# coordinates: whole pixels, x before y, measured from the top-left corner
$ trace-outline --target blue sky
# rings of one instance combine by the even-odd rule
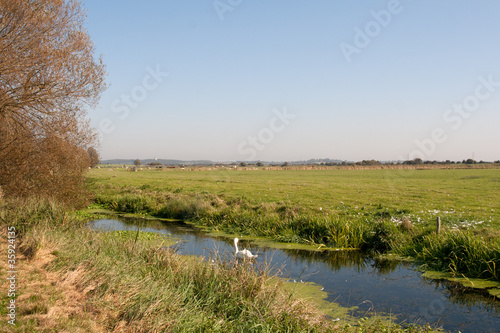
[[[474,156],[478,160],[500,160],[500,19],[500,1],[427,1],[423,0],[357,1],[291,1],[279,0],[163,1],[83,0],[88,16],[87,29],[107,67],[109,88],[103,95],[99,107],[89,112],[93,125],[102,132],[101,158],[154,158],[229,160],[266,160],[281,161],[320,158],[393,160],[419,157],[428,160],[460,160]]]

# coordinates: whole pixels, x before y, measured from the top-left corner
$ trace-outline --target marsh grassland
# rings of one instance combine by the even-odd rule
[[[381,318],[351,326],[346,321],[334,322],[325,317],[315,304],[293,296],[283,283],[267,271],[254,271],[253,267],[232,261],[210,264],[197,258],[182,256],[168,250],[159,250],[170,241],[157,234],[141,232],[99,232],[88,229],[87,222],[105,210],[140,215],[182,219],[221,234],[259,237],[277,242],[298,244],[321,250],[338,249],[358,249],[368,255],[407,258],[422,264],[423,268],[469,279],[500,280],[500,169],[399,170],[385,169],[351,170],[342,169],[320,170],[201,170],[178,169],[129,171],[116,167],[90,170],[87,175],[88,187],[93,197],[88,209],[81,211],[70,210],[54,202],[40,199],[0,201],[0,218],[3,228],[14,225],[18,239],[19,270],[23,272],[18,296],[18,320],[16,328],[0,325],[0,331],[145,332],[411,332],[431,331],[429,327],[401,327]],[[435,234],[435,221],[439,215],[443,224],[441,234]],[[0,301],[6,305],[7,296],[0,296]],[[0,275],[4,282],[5,269]]]
[[[416,260],[429,269],[467,275],[468,277],[500,280],[500,169],[494,168],[474,169],[364,169],[360,170],[342,169],[318,170],[216,170],[188,169],[146,170],[131,172],[118,168],[93,170],[87,175],[94,195],[95,207],[131,213],[148,214],[160,217],[184,219],[224,233],[266,237],[279,242],[303,243],[328,248],[359,249],[372,254],[390,253]],[[440,235],[435,234],[436,217],[441,218],[442,230]]]
[[[54,202],[41,200],[9,200],[0,202],[2,224],[15,227],[19,240],[17,267],[21,274],[16,299],[16,324],[11,326],[4,319],[0,323],[0,332],[237,332],[430,332],[429,328],[411,327],[403,328],[386,319],[379,318],[368,322],[361,321],[354,326],[329,320],[315,304],[301,298],[287,288],[282,280],[270,275],[266,269],[255,271],[251,263],[232,261],[211,264],[197,257],[177,255],[173,250],[162,248],[170,241],[160,234],[127,232],[96,232],[86,226],[89,216],[81,211],[71,212]],[[5,294],[0,296],[0,314],[6,318],[6,305],[9,300]],[[1,269],[2,287],[5,291],[6,271]],[[6,227],[2,232],[2,244],[6,237]],[[2,247],[0,252],[6,258],[6,247]]]

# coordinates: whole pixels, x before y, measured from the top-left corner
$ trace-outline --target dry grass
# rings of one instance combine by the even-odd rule
[[[86,305],[90,289],[82,289],[79,284],[86,272],[82,268],[64,274],[46,269],[56,257],[57,251],[53,244],[42,241],[35,247],[23,243],[16,255],[16,269],[18,274],[16,303],[18,307],[16,311],[16,324],[13,328],[2,319],[2,324],[7,325],[0,329],[6,332],[29,332],[34,331],[51,332],[55,331],[62,332],[106,332],[97,320],[95,315]],[[2,228],[2,245],[0,251],[2,257],[6,258],[6,228]],[[2,271],[2,290],[6,290],[5,277],[6,273]]]

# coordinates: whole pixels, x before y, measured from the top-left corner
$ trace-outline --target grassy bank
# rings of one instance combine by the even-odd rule
[[[318,244],[338,248],[357,248],[368,252],[391,253],[414,258],[433,269],[482,278],[499,280],[500,274],[500,169],[400,170],[300,170],[184,171],[179,170],[127,172],[123,169],[93,170],[89,175],[90,186],[95,194],[95,206],[124,212],[149,214],[161,217],[186,219],[225,233],[263,236],[282,242]],[[436,216],[442,219],[443,231],[438,237],[433,233]]]
[[[20,201],[0,202],[2,229],[15,226],[18,247],[17,260],[20,281],[16,301],[18,305],[16,326],[11,327],[2,319],[1,330],[12,332],[41,331],[102,332],[112,331],[157,332],[325,332],[330,331],[347,332],[404,331],[389,322],[378,322],[355,327],[330,321],[308,302],[291,296],[279,280],[268,275],[266,271],[255,272],[250,264],[229,262],[211,264],[192,257],[178,255],[168,250],[158,250],[169,241],[158,235],[117,232],[105,233],[94,232],[85,227],[85,215],[72,213],[52,202]],[[6,304],[7,298],[2,294],[2,305]],[[6,245],[3,233],[2,252]],[[1,316],[7,315],[3,305]],[[2,270],[2,282],[6,273]],[[415,327],[405,331],[417,331]]]

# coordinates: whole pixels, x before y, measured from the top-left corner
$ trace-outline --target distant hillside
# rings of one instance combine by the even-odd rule
[[[357,162],[336,159],[325,158],[321,159],[313,159],[298,161],[232,161],[216,162],[208,160],[185,160],[163,159],[142,159],[140,160],[143,165],[154,162],[163,164],[164,165],[183,165],[187,166],[194,165],[238,165],[241,163],[248,165],[254,165],[260,162],[265,165],[281,165],[285,162],[289,165],[312,165],[316,164],[333,165],[350,164],[363,165],[398,164],[416,165],[414,164],[467,164],[469,165],[478,163],[479,164],[489,163],[500,164],[500,160],[492,162],[479,161],[479,162],[471,159],[460,161],[424,161],[417,159],[410,161],[403,161],[399,160],[395,161],[387,161],[365,160]],[[127,165],[132,165],[135,159],[111,159],[107,160],[102,160],[100,164]]]
[[[188,161],[168,159],[140,159],[141,163],[144,164],[156,162],[166,165],[209,165],[215,163],[207,160],[200,160]],[[127,165],[131,165],[136,159],[111,159],[109,160],[103,160],[99,163],[104,164],[110,164]]]
[[[234,163],[239,164],[241,161],[214,162],[209,160],[196,160],[188,161],[184,160],[164,159],[140,159],[141,163],[145,164],[153,162],[157,162],[166,165],[201,165],[226,164],[230,164]],[[289,164],[294,165],[305,165],[325,163],[342,163],[342,160],[325,158],[323,159],[314,159],[299,161],[288,161]],[[103,160],[99,163],[104,164],[127,165],[132,165],[135,159],[110,159],[108,160]],[[272,164],[282,164],[283,161],[278,162],[274,161],[260,161],[260,162],[267,165]],[[259,161],[243,161],[247,164],[255,164]]]
[[[307,164],[311,164],[330,163],[334,163],[339,164],[345,161],[342,160],[326,158],[322,158],[324,159],[312,159],[305,161],[292,161],[288,163],[291,164],[298,164],[302,165]]]

